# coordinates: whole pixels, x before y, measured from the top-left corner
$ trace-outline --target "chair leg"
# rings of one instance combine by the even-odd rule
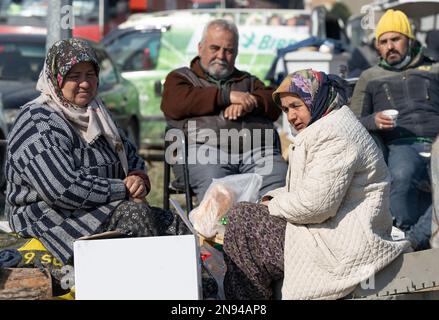
[[[184,176],[185,194],[186,202],[187,214],[189,215],[190,211],[192,211],[193,207],[191,191],[189,179],[188,157],[188,139],[185,135],[183,141],[183,145],[184,144],[182,147],[184,154],[183,153],[184,161],[183,166]]]
[[[184,169],[184,174],[185,194],[187,210],[188,215],[191,210],[192,212],[193,206],[192,197],[190,185],[189,180],[189,172],[187,163],[185,163],[183,167]]]
[[[187,211],[187,215],[193,209],[192,194],[189,181],[188,158],[187,154],[188,152],[188,141],[186,136],[182,132],[181,136],[177,137],[181,143],[181,147],[182,155],[184,160],[183,167],[183,174],[185,190],[186,205]],[[171,164],[167,163],[165,158],[164,167],[164,175],[163,198],[163,206],[164,210],[169,210],[170,204],[170,197],[171,193],[170,186]],[[179,235],[180,223],[180,219],[177,215],[176,220],[176,234]],[[165,140],[165,153],[169,144],[171,143]]]
[[[170,165],[165,159],[164,164],[164,172],[163,199],[163,209],[165,210],[169,210],[170,205],[169,201],[170,193],[169,189],[170,183]]]

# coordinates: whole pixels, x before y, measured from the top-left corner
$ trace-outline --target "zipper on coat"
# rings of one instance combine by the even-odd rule
[[[430,82],[427,78],[425,81],[425,89],[426,99],[429,100],[430,100],[429,92],[430,86]]]
[[[390,89],[388,83],[384,83],[383,86],[386,94],[387,100],[388,100],[390,104],[392,109],[397,109],[395,103],[391,94]]]

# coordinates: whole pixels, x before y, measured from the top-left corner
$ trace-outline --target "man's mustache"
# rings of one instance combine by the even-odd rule
[[[392,54],[396,54],[400,55],[402,54],[398,51],[393,49],[393,50],[388,51],[386,55],[386,57],[388,57]]]
[[[224,67],[228,67],[228,63],[224,61],[220,60],[215,60],[210,63],[211,66],[215,64],[218,64]]]

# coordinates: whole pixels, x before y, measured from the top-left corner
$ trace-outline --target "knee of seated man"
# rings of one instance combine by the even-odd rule
[[[413,176],[415,172],[416,171],[412,168],[407,166],[400,166],[398,167],[389,167],[391,173],[392,183],[404,183],[408,184],[413,180]]]

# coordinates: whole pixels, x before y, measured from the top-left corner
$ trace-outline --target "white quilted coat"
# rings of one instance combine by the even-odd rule
[[[345,106],[322,118],[299,133],[289,151],[289,165],[286,187],[268,193],[273,197],[269,204],[270,214],[284,218],[288,221],[285,242],[285,273],[282,291],[282,299],[337,299],[349,294],[362,281],[367,279],[392,261],[410,244],[406,241],[392,241],[390,237],[392,221],[389,209],[389,188],[390,176],[384,160],[372,138],[358,121],[348,107]]]

